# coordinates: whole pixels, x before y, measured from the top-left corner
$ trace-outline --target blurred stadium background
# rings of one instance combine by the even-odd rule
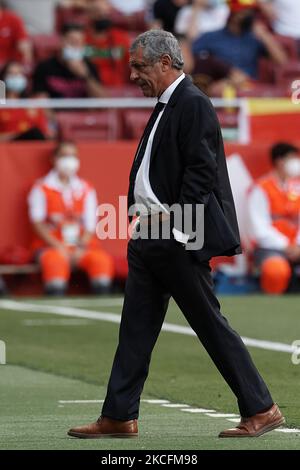
[[[7,99],[0,103],[0,292],[0,339],[6,343],[7,364],[0,367],[1,420],[0,448],[13,449],[79,448],[116,449],[299,449],[300,419],[297,392],[300,368],[291,362],[292,342],[300,338],[299,317],[299,297],[295,294],[272,297],[263,295],[252,271],[251,244],[247,229],[247,194],[254,181],[270,170],[269,149],[275,142],[286,141],[299,146],[300,110],[297,93],[300,77],[300,6],[293,0],[268,0],[256,2],[261,37],[283,55],[265,54],[257,58],[256,77],[231,64],[210,62],[210,53],[196,52],[195,41],[213,30],[208,12],[229,7],[223,1],[153,0],[68,0],[9,0],[0,2],[0,50],[1,79],[6,83]],[[155,351],[151,372],[143,397],[141,428],[142,437],[135,443],[80,443],[65,438],[65,432],[72,424],[86,421],[97,415],[100,405],[92,400],[103,400],[116,342],[123,289],[127,273],[126,240],[102,240],[101,247],[110,255],[114,265],[114,279],[111,296],[91,297],[85,275],[78,270],[73,272],[66,298],[44,297],[40,268],[31,251],[32,230],[28,215],[27,196],[32,185],[50,169],[53,151],[60,140],[73,140],[77,145],[81,161],[80,176],[94,184],[100,203],[110,203],[118,207],[119,196],[127,194],[128,173],[137,143],[153,106],[129,80],[128,49],[136,35],[152,27],[163,27],[174,32],[181,42],[186,66],[185,72],[212,98],[222,127],[228,164],[245,253],[233,260],[217,259],[212,261],[217,292],[221,297],[224,313],[243,337],[254,340],[247,342],[256,362],[287,418],[286,428],[251,442],[231,443],[217,441],[216,434],[238,413],[234,400],[204,351],[190,333],[176,306],[172,304],[166,321],[173,326],[162,333]],[[70,25],[82,35],[84,47],[92,68],[59,72],[52,70],[53,58],[61,57]],[[23,77],[23,87],[9,88],[5,72],[12,62],[20,68],[9,73]],[[71,85],[53,89],[45,80],[54,73]],[[218,29],[225,25],[226,16],[218,15]],[[192,24],[189,17],[195,11],[201,20]],[[278,19],[285,10],[285,28]],[[231,4],[247,4],[247,0],[234,0]],[[26,434],[29,419],[32,434]],[[79,88],[72,88],[76,80],[80,82]]]

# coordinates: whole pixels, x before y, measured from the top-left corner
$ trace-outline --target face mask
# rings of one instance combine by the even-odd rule
[[[80,61],[84,58],[85,52],[83,48],[75,48],[71,46],[67,46],[63,48],[62,55],[63,53],[63,58],[67,61]]]
[[[255,16],[251,13],[244,17],[240,24],[241,24],[241,28],[243,32],[247,32],[250,31],[253,25]]]
[[[27,79],[25,76],[21,75],[8,75],[5,80],[5,82],[7,90],[20,93],[24,91],[26,89],[27,85]]]
[[[293,157],[295,158],[291,158],[286,161],[284,167],[286,173],[288,177],[299,177],[300,175],[300,158],[299,158]]]
[[[75,156],[71,155],[67,156],[66,156],[58,158],[55,164],[55,167],[58,172],[62,175],[67,177],[71,177],[75,175],[79,169],[80,165],[79,159]]]
[[[112,22],[110,19],[106,18],[102,19],[96,20],[93,22],[93,26],[94,28],[97,32],[101,32],[104,31],[108,29],[112,26]]]

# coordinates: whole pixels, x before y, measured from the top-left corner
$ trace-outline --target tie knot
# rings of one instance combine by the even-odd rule
[[[155,111],[160,112],[162,111],[165,106],[165,103],[163,103],[159,101],[158,101],[155,107]]]

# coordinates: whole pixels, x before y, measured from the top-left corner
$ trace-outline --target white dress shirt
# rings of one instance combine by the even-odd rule
[[[158,199],[152,190],[149,178],[149,172],[151,152],[154,138],[159,122],[164,112],[165,108],[160,112],[150,134],[145,151],[144,156],[136,176],[134,191],[135,205],[137,206],[141,216],[162,212],[169,213],[162,203]],[[183,73],[163,92],[158,101],[167,105],[174,91],[181,81],[185,78],[185,74]],[[173,229],[173,233],[176,240],[182,243],[187,243],[189,235],[183,233],[174,228]]]

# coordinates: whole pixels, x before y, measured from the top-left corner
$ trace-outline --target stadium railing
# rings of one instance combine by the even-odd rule
[[[126,122],[126,110],[146,110],[151,110],[157,101],[154,99],[134,97],[108,98],[58,99],[30,99],[8,100],[0,107],[4,109],[27,108],[33,108],[52,109],[58,112],[67,111],[80,111],[93,112],[97,111],[107,113],[107,135],[104,133],[99,133],[100,139],[115,140],[129,137],[119,132],[120,126],[124,128],[124,119]],[[216,109],[222,129],[224,138],[230,141],[235,141],[239,143],[249,143],[249,134],[248,130],[249,124],[247,99],[243,98],[228,99],[224,98],[212,98],[212,103]],[[87,119],[86,126],[94,125],[97,120],[97,115],[91,115],[91,119]],[[110,130],[114,124],[118,130],[115,133]],[[105,119],[99,118],[99,126],[103,125]],[[66,117],[72,119],[70,112]],[[141,117],[144,121],[146,116],[141,114]]]

